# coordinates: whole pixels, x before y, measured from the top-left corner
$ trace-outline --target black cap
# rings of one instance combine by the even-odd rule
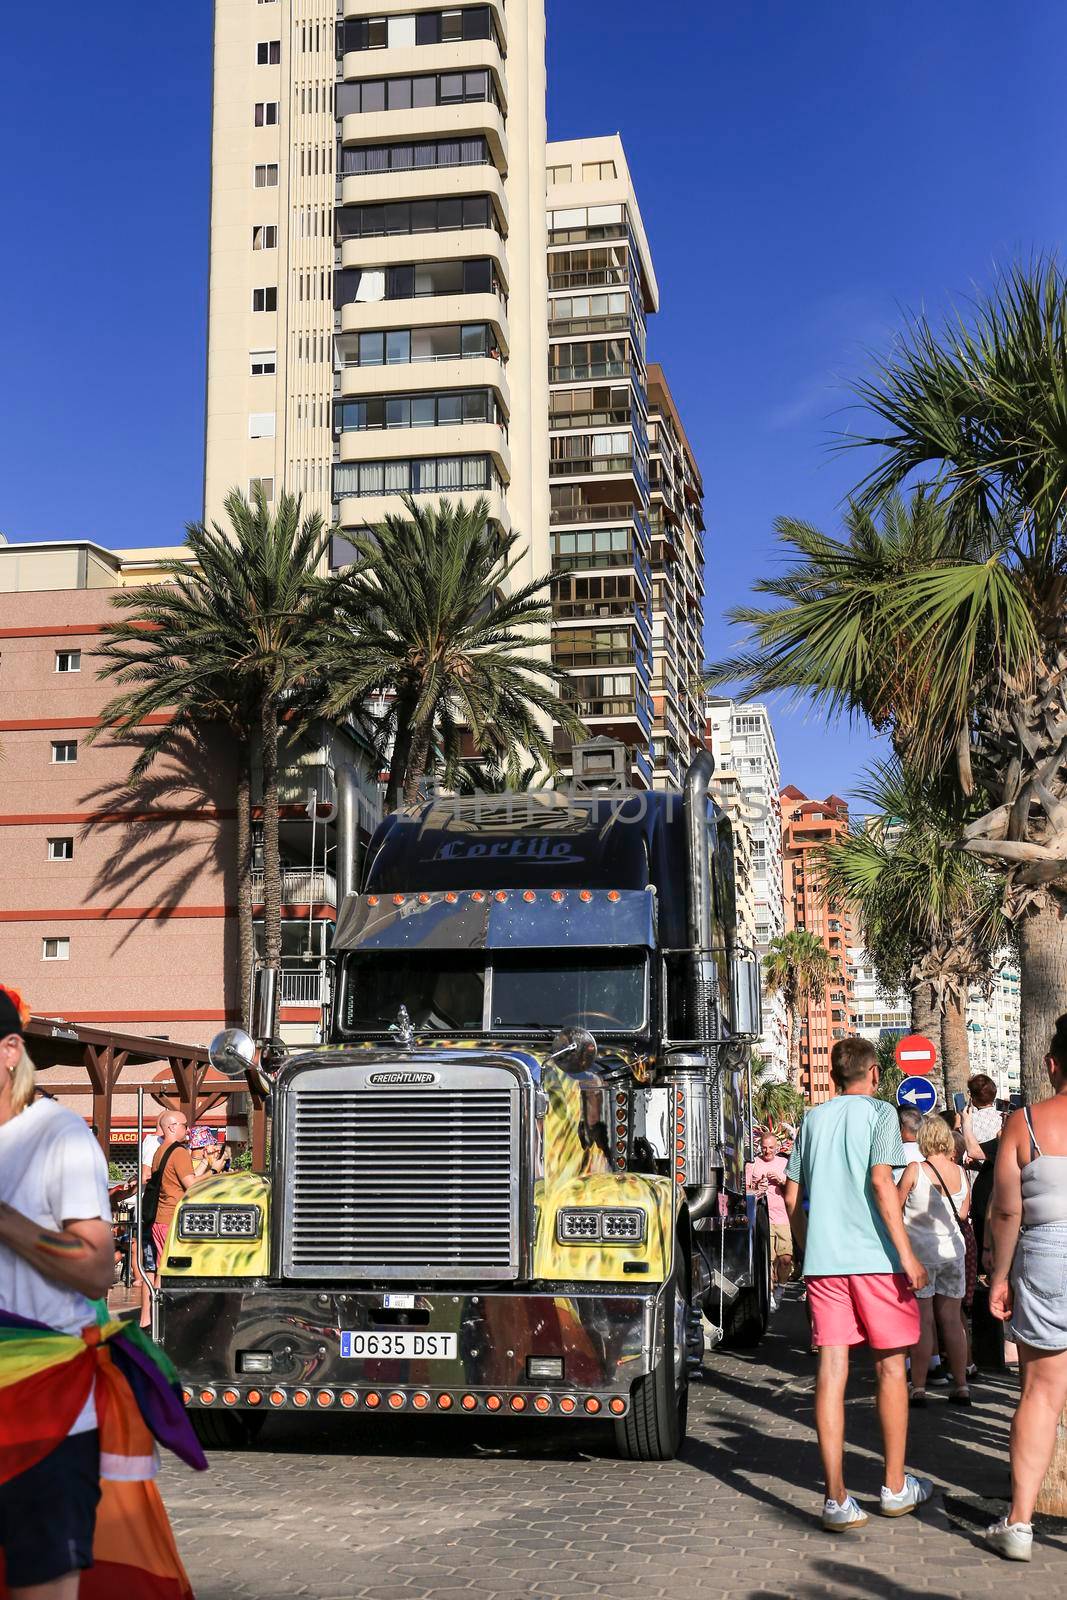
[[[24,1037],[24,1027],[20,1008],[21,998],[17,993],[0,985],[0,1039],[14,1034]]]

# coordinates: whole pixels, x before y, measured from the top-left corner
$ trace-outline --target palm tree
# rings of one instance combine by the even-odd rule
[[[805,1108],[802,1094],[788,1083],[773,1076],[771,1061],[753,1048],[751,1054],[751,1071],[753,1110],[758,1125],[780,1127],[783,1123],[798,1124]]]
[[[806,930],[793,930],[771,941],[764,959],[764,980],[769,991],[782,993],[790,1024],[789,1086],[795,1090],[799,1088],[801,1008],[810,1000],[815,1000],[822,996],[828,983],[841,976],[839,962],[813,933]]]
[[[236,489],[225,498],[228,526],[190,524],[187,530],[189,559],[164,562],[162,582],[116,591],[111,602],[128,616],[104,625],[99,674],[123,687],[104,708],[94,739],[106,729],[135,729],[165,711],[170,718],[145,736],[129,777],[135,784],[163,754],[177,752],[181,739],[202,737],[205,726],[222,727],[237,744],[236,823],[239,895],[239,956],[242,1011],[247,1004],[254,953],[251,887],[252,772],[257,759],[262,768],[265,966],[280,967],[282,882],[279,852],[279,730],[283,717],[296,733],[319,708],[321,657],[334,653],[345,627],[340,580],[317,576],[330,535],[318,513],[302,519],[300,498],[282,493],[272,514],[260,489],[250,504]]]
[[[912,999],[912,1029],[940,1040],[946,1104],[969,1076],[965,1005],[969,988],[990,976],[992,955],[1010,939],[1010,929],[1001,911],[998,884],[980,862],[954,848],[970,811],[949,782],[931,783],[896,760],[877,765],[856,793],[875,808],[873,816],[855,822],[849,835],[822,851],[826,894],[851,906],[859,915],[867,951],[882,989],[891,993],[907,987]]]
[[[342,649],[331,666],[331,707],[339,710],[373,695],[389,695],[385,730],[392,738],[392,756],[386,798],[387,809],[415,802],[423,778],[439,765],[446,784],[456,778],[466,730],[477,755],[516,782],[526,755],[553,773],[556,769],[547,723],[553,720],[574,738],[582,733],[581,721],[557,694],[557,675],[548,658],[548,577],[504,592],[523,555],[515,532],[504,532],[489,521],[487,501],[422,504],[405,497],[406,517],[390,516],[375,530],[353,538],[359,561],[346,580],[348,604],[358,622],[356,648]]]

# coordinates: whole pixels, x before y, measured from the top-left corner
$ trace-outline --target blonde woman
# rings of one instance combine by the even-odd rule
[[[961,1311],[966,1285],[966,1246],[962,1226],[971,1202],[966,1174],[958,1163],[953,1133],[938,1113],[924,1115],[918,1131],[918,1146],[923,1160],[908,1165],[897,1185],[909,1242],[917,1258],[927,1268],[928,1284],[916,1291],[921,1317],[920,1339],[911,1352],[911,1405],[923,1405],[926,1401],[925,1383],[939,1328],[954,1382],[949,1398],[954,1404],[970,1405],[970,1395],[967,1383],[967,1351]]]

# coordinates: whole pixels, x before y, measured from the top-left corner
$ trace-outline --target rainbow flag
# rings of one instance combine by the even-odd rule
[[[101,1494],[94,1541],[94,1567],[81,1575],[79,1600],[194,1600],[155,1481],[159,1442],[196,1470],[206,1470],[207,1462],[186,1415],[177,1374],[166,1355],[136,1325],[109,1319],[101,1304],[97,1324],[71,1336],[0,1310],[0,1484],[28,1469],[62,1443],[91,1392],[95,1394],[101,1449]],[[0,1597],[7,1597],[0,1554]]]

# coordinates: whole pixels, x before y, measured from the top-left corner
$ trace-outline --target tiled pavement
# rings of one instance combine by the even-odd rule
[[[676,1600],[687,1594],[736,1600],[811,1600],[824,1596],[881,1600],[913,1592],[936,1600],[1053,1597],[1067,1586],[1067,1532],[1044,1535],[1030,1567],[1010,1566],[983,1552],[972,1531],[988,1519],[973,1498],[1002,1495],[1014,1383],[1007,1377],[981,1383],[969,1413],[938,1399],[913,1417],[909,1464],[937,1479],[939,1495],[920,1515],[890,1522],[873,1516],[866,1530],[843,1538],[824,1535],[817,1524],[819,1470],[812,1426],[813,1360],[806,1354],[802,1310],[794,1299],[783,1308],[761,1350],[751,1357],[721,1356],[692,1397],[688,1445],[677,1462],[654,1465],[620,1463],[597,1428],[562,1429],[534,1423],[471,1427],[429,1419],[270,1418],[257,1447],[248,1453],[213,1453],[211,1474],[197,1476],[171,1462],[164,1472],[164,1492],[198,1600],[341,1600],[510,1600],[514,1597]],[[870,1381],[863,1373],[849,1405],[850,1487],[870,1511],[880,1483]]]

